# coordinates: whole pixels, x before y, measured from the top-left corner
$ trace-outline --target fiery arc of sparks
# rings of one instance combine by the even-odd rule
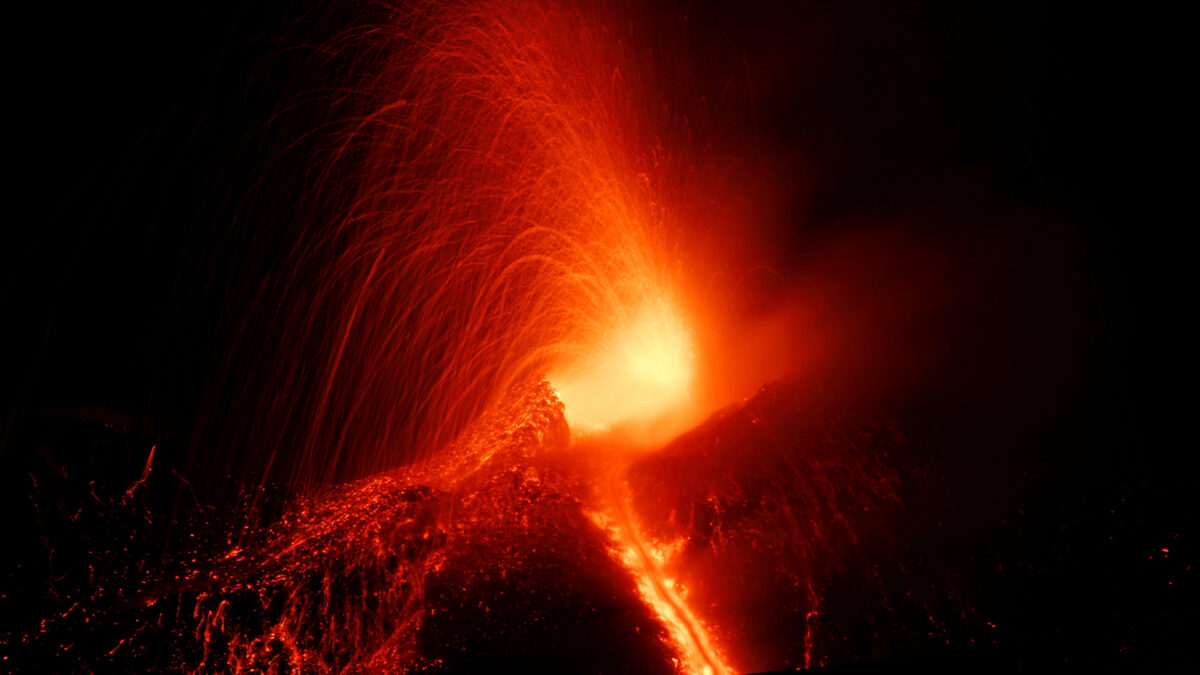
[[[242,457],[264,457],[293,486],[356,478],[427,456],[450,441],[516,383],[548,375],[565,402],[569,421],[577,433],[640,424],[668,439],[696,417],[666,428],[661,417],[690,415],[696,362],[683,247],[688,204],[693,201],[691,142],[663,101],[664,68],[647,69],[651,41],[632,22],[558,0],[417,2],[395,7],[388,21],[370,31],[375,69],[353,89],[363,108],[344,125],[323,164],[311,201],[335,205],[334,221],[311,224],[275,275],[282,298],[264,290],[237,338],[259,346],[245,364],[228,363],[222,376],[233,402],[214,396],[221,407],[257,412],[251,419],[227,423],[229,438],[214,441],[236,466]]]
[[[635,429],[665,437],[680,430],[662,422],[666,415],[688,414],[697,362],[677,243],[682,237],[682,203],[690,198],[688,142],[662,100],[656,70],[645,67],[651,52],[615,27],[637,25],[619,17],[608,27],[601,13],[559,0],[490,0],[444,3],[420,1],[395,8],[390,22],[370,32],[381,60],[357,92],[366,103],[333,151],[315,191],[341,214],[332,224],[313,228],[292,252],[281,280],[294,302],[274,302],[267,312],[273,343],[284,346],[249,367],[272,386],[240,386],[265,398],[240,407],[261,412],[243,438],[292,465],[289,483],[300,485],[373,472],[399,463],[387,452],[433,453],[491,407],[516,382],[547,374],[562,399],[573,434]],[[728,672],[706,632],[639,533],[626,496],[615,496],[609,510],[620,558],[636,577],[642,597],[668,627],[688,673]],[[341,172],[356,177],[349,192]]]

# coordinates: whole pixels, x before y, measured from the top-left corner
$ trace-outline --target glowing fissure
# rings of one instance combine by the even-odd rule
[[[420,590],[447,574],[439,565],[442,538],[490,552],[456,557],[454,597],[466,597],[494,571],[503,577],[548,553],[520,536],[540,512],[524,500],[548,490],[539,454],[567,436],[619,435],[647,446],[681,432],[696,410],[698,305],[690,301],[684,236],[702,225],[686,215],[695,198],[695,156],[686,110],[674,111],[660,92],[672,75],[645,65],[656,54],[631,22],[602,3],[582,9],[561,0],[450,2],[419,1],[394,7],[389,22],[371,31],[382,59],[356,87],[364,106],[334,146],[334,160],[315,188],[318,199],[334,205],[337,217],[297,243],[281,274],[290,301],[268,308],[277,349],[250,367],[271,386],[241,387],[267,397],[236,407],[265,412],[238,442],[252,442],[273,452],[290,440],[288,482],[295,487],[369,474],[414,458],[422,459],[373,487],[365,481],[327,501],[329,515],[299,516],[299,535],[280,527],[278,539],[304,543],[328,537],[332,562],[291,547],[254,568],[285,568],[288,583],[272,584],[262,595],[302,598],[261,642],[246,646],[234,630],[230,655],[245,653],[254,666],[275,661],[266,646],[281,642],[294,665],[316,657],[330,672],[343,668],[339,630],[323,629],[306,638],[311,610],[293,578],[331,563],[385,587],[392,617],[405,629],[385,638],[385,618],[364,626],[349,600],[333,612],[361,630],[361,644],[385,644],[394,661],[413,665],[415,633],[454,633],[497,599],[482,591],[476,604],[443,609]],[[625,486],[602,470],[558,486],[562,495],[582,494],[589,482],[605,494],[598,516],[614,545],[614,560],[605,556],[606,538],[587,527],[607,564],[630,571],[645,604],[624,627],[652,644],[641,658],[658,661],[675,652],[677,672],[717,674],[730,672],[706,628],[687,605],[686,590],[665,574],[665,557],[644,541]],[[400,535],[377,556],[358,549],[372,543],[341,523],[371,521],[374,508],[390,514]],[[510,387],[547,374],[549,382],[523,403],[500,410]],[[410,525],[407,510],[438,514],[437,524]],[[389,512],[379,497],[405,494],[412,502]],[[345,663],[370,664],[374,658],[358,650]],[[553,424],[527,423],[551,407]],[[326,581],[321,589],[327,604],[336,583]],[[397,563],[405,574],[383,573]],[[415,537],[417,554],[404,548]]]
[[[632,511],[628,486],[615,473],[603,482],[599,509],[589,512],[592,521],[608,533],[615,547],[614,554],[634,576],[640,596],[667,629],[677,653],[677,670],[688,675],[723,675],[732,672],[703,622],[693,613],[687,601],[687,589],[664,571],[668,556],[646,541],[641,533],[636,514]]]

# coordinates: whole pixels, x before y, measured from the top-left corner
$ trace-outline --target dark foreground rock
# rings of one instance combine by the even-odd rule
[[[123,554],[114,526],[135,531],[150,522],[145,506],[95,503],[85,507],[106,513],[105,530],[83,543],[75,566],[88,567],[93,561],[132,558],[135,564],[96,572],[97,577],[61,590],[41,608],[45,616],[4,636],[14,669],[107,672],[267,672],[284,673],[479,672],[668,673],[674,670],[660,625],[638,598],[632,577],[610,554],[606,536],[587,519],[578,496],[586,494],[565,456],[569,438],[560,403],[544,382],[521,389],[429,462],[341,486],[293,504],[274,525],[194,546],[185,563],[163,564],[149,543]],[[136,540],[162,539],[142,532]]]

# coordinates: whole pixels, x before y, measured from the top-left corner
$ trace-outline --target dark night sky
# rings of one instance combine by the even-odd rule
[[[733,141],[748,140],[794,184],[770,233],[779,267],[800,266],[804,242],[860,218],[925,220],[943,229],[986,212],[1003,212],[1053,230],[1052,263],[1079,299],[1088,387],[1101,390],[1096,417],[1125,419],[1123,428],[1149,453],[1161,441],[1158,375],[1167,363],[1174,305],[1171,257],[1182,218],[1171,212],[1169,195],[1183,180],[1169,170],[1178,114],[1171,42],[1157,25],[1170,19],[1016,2],[969,8],[957,3],[780,3],[744,8],[711,3],[684,4],[701,35],[715,37],[708,54],[694,44],[699,63],[741,61],[753,92],[752,129],[732,132]],[[249,251],[254,224],[222,222],[230,204],[263,190],[282,200],[298,183],[282,172],[260,185],[256,168],[277,149],[260,125],[294,83],[282,45],[319,42],[330,29],[304,11],[205,3],[192,8],[155,4],[37,9],[8,22],[20,56],[9,60],[10,164],[15,170],[3,242],[5,339],[2,400],[9,424],[25,411],[66,411],[130,424],[167,437],[186,438],[216,352],[221,319],[239,304],[240,285],[225,282],[235,270],[252,278],[271,242]],[[261,230],[285,241],[287,226],[274,221]],[[1011,308],[999,322],[1023,321]]]
[[[672,41],[720,112],[709,149],[749,158],[771,184],[746,186],[748,203],[767,195],[759,244],[766,263],[800,286],[810,279],[838,278],[850,306],[882,289],[847,325],[896,344],[873,355],[869,338],[861,370],[885,368],[905,353],[906,395],[898,412],[925,430],[948,479],[935,495],[963,525],[952,542],[967,550],[976,534],[1011,528],[1012,561],[1033,561],[1012,576],[1029,584],[974,589],[1024,623],[1012,633],[1037,648],[1106,659],[1114,638],[1141,645],[1137,663],[1183,661],[1191,596],[1165,595],[1164,572],[1143,560],[1171,535],[1175,566],[1188,565],[1195,477],[1180,468],[1193,443],[1176,439],[1191,416],[1185,391],[1193,369],[1182,326],[1195,303],[1184,292],[1192,213],[1180,204],[1189,192],[1191,147],[1182,100],[1191,84],[1174,30],[1180,17],[1127,13],[1099,2],[1085,10],[1034,2],[867,2],[680,2],[645,17],[652,28],[688,14],[689,39]],[[293,139],[345,112],[305,103],[273,117],[281,105],[321,86],[343,85],[350,62],[333,59],[318,67],[296,47],[322,44],[358,11],[219,1],[203,3],[44,4],[7,15],[8,208],[0,230],[0,467],[18,495],[28,466],[54,467],[56,448],[39,464],[36,444],[7,441],[40,434],[38,420],[83,418],[116,423],[185,454],[211,380],[252,289],[304,224],[326,222],[325,213],[287,211],[307,186],[306,146],[284,150]],[[913,272],[924,272],[923,250],[940,248],[957,254],[951,279],[962,279],[969,302],[910,317],[890,281],[905,278],[904,251],[914,251]],[[901,223],[899,239],[875,239],[871,256],[853,246],[876,223]],[[139,453],[124,466],[84,468],[127,482],[143,461]],[[160,449],[161,466],[192,466]],[[1127,502],[1129,514],[1094,505]]]

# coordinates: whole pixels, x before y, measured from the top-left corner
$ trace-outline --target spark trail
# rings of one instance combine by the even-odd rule
[[[341,568],[372,577],[389,563],[349,549],[381,544],[341,535],[340,519],[359,523],[402,484],[428,485],[479,523],[454,540],[466,543],[528,518],[505,492],[493,512],[464,504],[457,494],[479,474],[494,479],[528,464],[529,457],[510,456],[498,436],[474,438],[481,419],[494,419],[512,386],[546,376],[574,437],[633,439],[643,446],[668,439],[696,419],[697,341],[687,287],[685,232],[699,227],[684,216],[698,186],[687,107],[671,110],[668,100],[703,100],[698,92],[663,94],[679,80],[641,24],[633,2],[485,1],[390,3],[380,24],[349,31],[321,51],[361,53],[362,76],[344,90],[359,112],[339,124],[308,196],[336,212],[333,222],[313,223],[285,258],[274,292],[262,293],[238,337],[249,363],[226,365],[236,409],[254,411],[253,417],[213,443],[236,458],[258,458],[303,495],[311,485],[369,475],[417,458],[413,468],[323,498],[268,537],[285,551],[245,565],[274,567],[297,558],[294,541],[320,541],[321,559],[305,558],[284,576],[303,577],[318,568]],[[600,508],[615,527],[588,535],[615,553],[668,633],[664,641],[684,673],[727,672],[707,633],[641,540],[626,494],[601,486]],[[309,607],[290,607],[271,631],[248,642],[235,633],[228,648],[240,663],[277,663],[267,648],[283,639],[289,662],[344,666],[324,631],[306,637]],[[410,603],[378,621],[406,622],[439,613],[436,599],[389,586],[389,593]],[[422,543],[423,556],[397,582],[424,587],[438,565]],[[571,469],[572,483],[557,492],[581,499],[598,478]],[[401,492],[404,501],[435,512],[441,499]],[[367,626],[350,661],[359,665],[377,627]],[[481,567],[457,578],[488,576],[483,553],[457,557]],[[500,417],[517,429],[525,410],[508,406]],[[473,464],[438,465],[467,447]],[[221,608],[202,611],[213,629],[226,622]],[[418,648],[384,639],[393,658]],[[473,609],[457,608],[455,621],[468,622]],[[646,639],[658,646],[657,630],[646,630]],[[504,559],[533,554],[505,550]],[[501,577],[517,568],[508,560]],[[352,609],[321,610],[340,616]],[[530,467],[522,475],[546,475]]]
[[[343,122],[332,146],[324,149],[310,198],[337,212],[333,223],[313,223],[268,282],[239,332],[240,356],[226,366],[217,399],[229,395],[233,411],[254,411],[248,420],[221,421],[230,432],[212,442],[233,460],[260,459],[291,485],[358,477],[427,455],[448,443],[515,383],[547,375],[566,402],[568,419],[577,432],[651,423],[663,441],[696,419],[691,389],[697,369],[685,267],[685,203],[695,195],[695,158],[679,115],[663,104],[669,73],[638,29],[636,7],[596,2],[583,7],[557,1],[484,2],[410,3],[392,8],[386,23],[354,31],[326,51],[361,50],[367,74],[346,95],[359,101],[360,113]]]

